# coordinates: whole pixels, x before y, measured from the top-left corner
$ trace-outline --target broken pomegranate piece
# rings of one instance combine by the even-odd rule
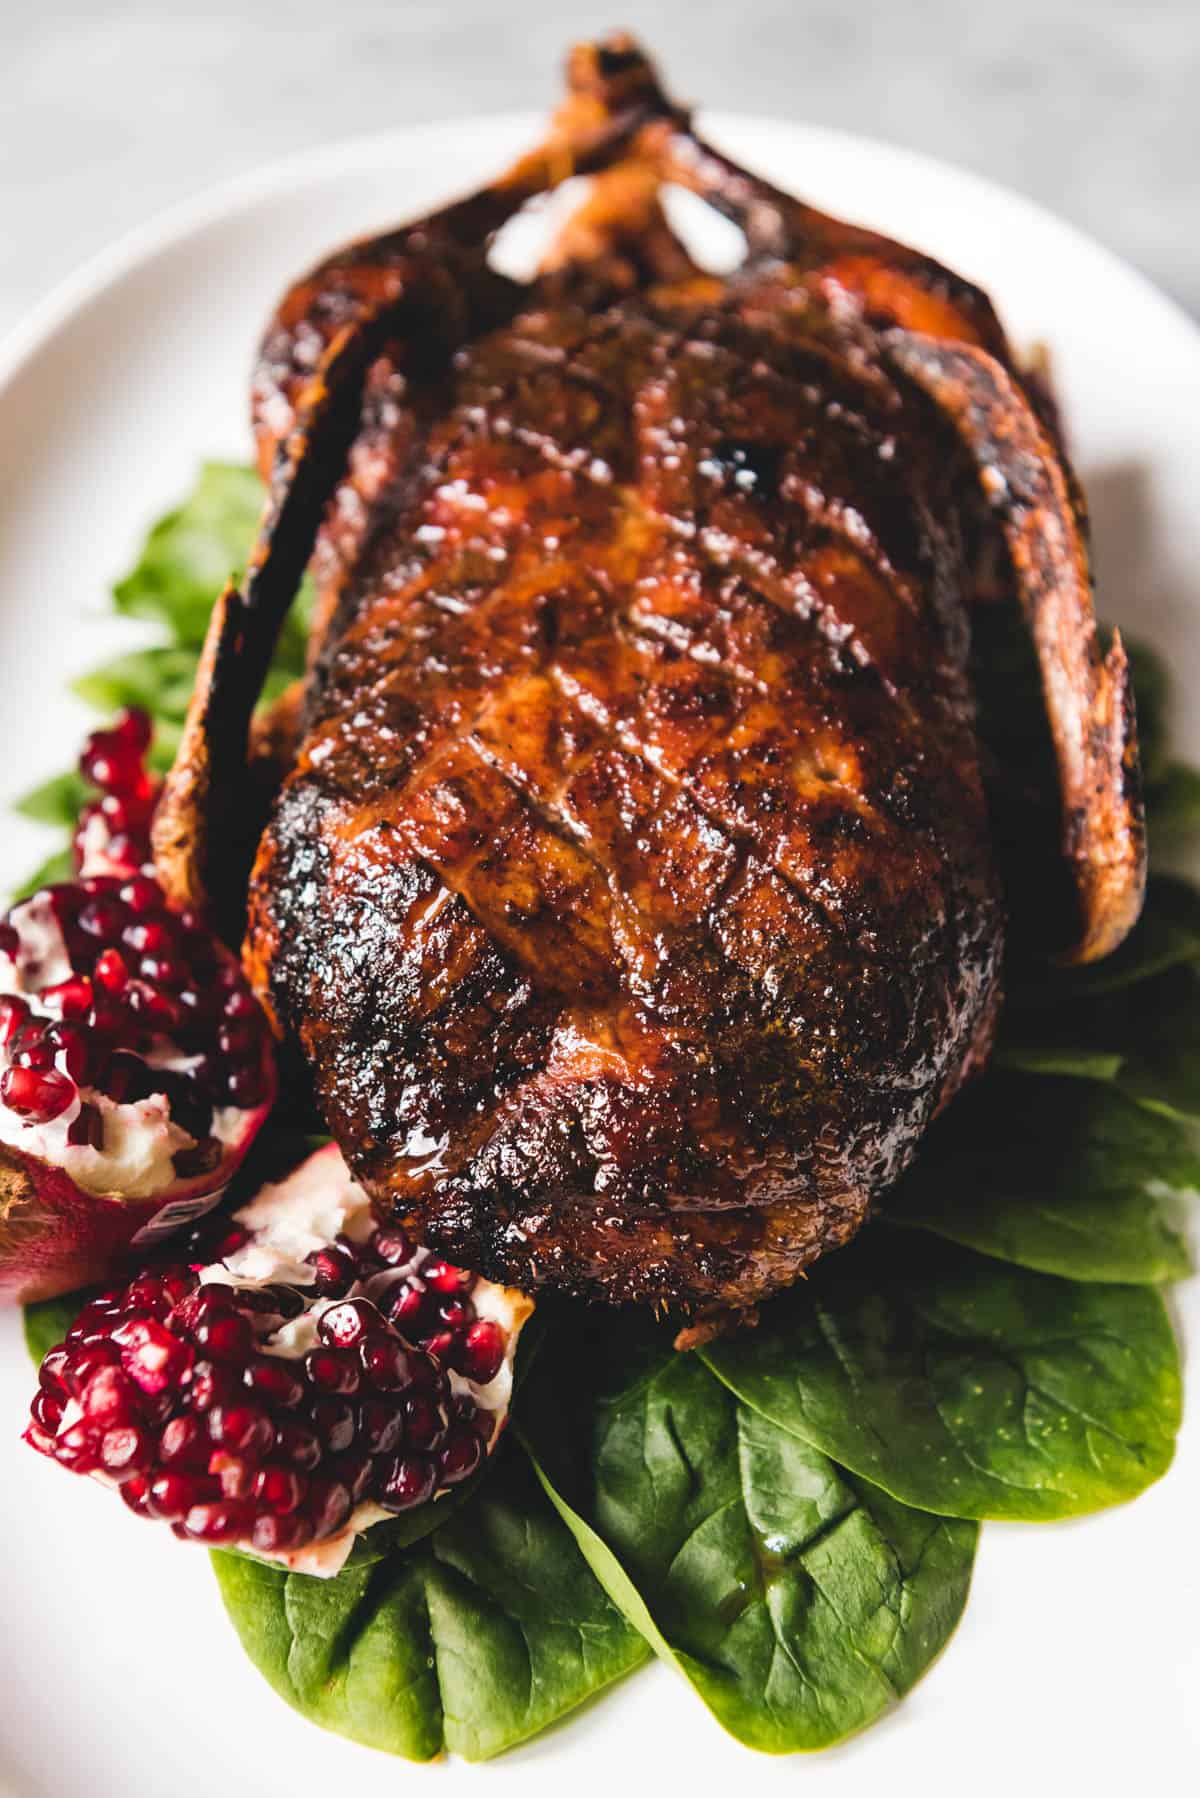
[[[367,1198],[332,1144],[309,1157],[283,1182],[266,1188],[232,1218],[205,1219],[185,1245],[189,1260],[147,1267],[129,1284],[93,1298],[42,1364],[25,1440],[70,1470],[116,1486],[137,1515],[167,1522],[182,1539],[239,1547],[302,1572],[329,1577],[343,1566],[356,1535],[375,1523],[443,1496],[472,1475],[495,1445],[507,1419],[517,1338],[533,1307],[528,1297],[452,1268],[392,1227],[378,1227]]]
[[[127,1249],[181,1227],[217,1202],[270,1110],[276,1088],[270,1030],[233,957],[192,914],[170,910],[162,890],[147,873],[100,873],[41,890],[8,912],[0,925],[0,1298],[30,1302],[108,1277]]]

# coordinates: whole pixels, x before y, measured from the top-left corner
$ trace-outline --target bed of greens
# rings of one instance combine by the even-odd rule
[[[360,1540],[344,1572],[324,1582],[223,1551],[212,1556],[225,1605],[248,1657],[284,1700],[323,1727],[402,1756],[487,1758],[528,1739],[657,1654],[740,1742],[773,1753],[824,1748],[871,1724],[909,1690],[946,1646],[967,1601],[980,1522],[995,1518],[1045,1523],[1131,1500],[1169,1468],[1181,1409],[1180,1360],[1162,1289],[1189,1273],[1186,1206],[1200,1184],[1192,1127],[1200,1116],[1200,893],[1164,868],[1200,823],[1200,775],[1170,758],[1163,667],[1143,651],[1136,661],[1153,869],[1144,917],[1118,955],[1089,972],[1014,972],[995,1064],[931,1131],[915,1169],[863,1237],[763,1310],[760,1327],[679,1355],[670,1328],[599,1311],[540,1305],[539,1351],[525,1354],[509,1435],[486,1475],[453,1498]],[[153,714],[159,765],[174,755],[211,601],[254,534],[260,488],[250,469],[208,464],[188,501],[153,528],[135,570],[114,589],[116,610],[157,624],[161,640],[82,677],[75,690],[102,713],[137,705]],[[73,771],[41,786],[20,804],[25,816],[70,830],[85,794]],[[75,1297],[28,1308],[27,1338],[38,1359],[80,1307]],[[271,694],[303,668],[302,606],[281,643]],[[65,851],[36,873],[29,889],[70,873]]]

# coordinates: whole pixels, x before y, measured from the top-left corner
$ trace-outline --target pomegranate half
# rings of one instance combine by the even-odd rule
[[[237,1547],[301,1572],[329,1577],[343,1566],[357,1533],[437,1499],[470,1477],[494,1447],[507,1419],[518,1335],[534,1306],[524,1293],[497,1287],[445,1262],[373,1216],[369,1199],[330,1144],[230,1217],[204,1219],[186,1245],[189,1259],[147,1266],[131,1283],[93,1299],[41,1367],[25,1440],[69,1470],[115,1485],[136,1515],[169,1523],[180,1538]]]

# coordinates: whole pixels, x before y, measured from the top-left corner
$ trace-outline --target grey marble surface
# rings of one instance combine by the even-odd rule
[[[548,104],[558,91],[558,58],[571,40],[625,22],[659,53],[675,91],[708,105],[832,124],[923,150],[1008,183],[1078,224],[1135,263],[1197,315],[1200,310],[1200,2],[1191,0],[1004,0],[987,7],[932,0],[738,0],[718,5],[676,0],[645,4],[456,0],[0,0],[0,333],[71,267],[127,227],[218,179],[290,151],[392,123]]]

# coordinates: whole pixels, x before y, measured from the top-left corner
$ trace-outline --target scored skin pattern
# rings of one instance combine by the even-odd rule
[[[320,550],[323,636],[299,754],[278,798],[252,881],[247,960],[283,1028],[299,1038],[330,1128],[358,1177],[443,1252],[513,1284],[701,1309],[753,1303],[851,1234],[991,1035],[1002,933],[967,681],[960,492],[926,407],[891,382],[871,355],[869,333],[823,304],[812,282],[777,269],[723,285],[696,280],[599,305],[560,294],[404,383],[386,357],[374,369],[352,462]],[[256,392],[260,422],[278,404],[279,338],[269,340]]]

